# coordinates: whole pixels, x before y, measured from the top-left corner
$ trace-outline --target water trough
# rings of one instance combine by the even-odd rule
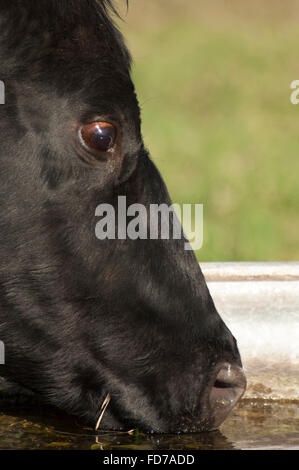
[[[299,400],[299,262],[218,262],[216,263],[201,263],[201,267],[207,281],[216,306],[223,319],[234,335],[237,340],[248,382],[248,386],[244,398],[250,399],[277,400]]]

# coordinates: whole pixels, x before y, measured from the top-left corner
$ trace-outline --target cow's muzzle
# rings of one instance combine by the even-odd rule
[[[225,363],[218,367],[211,385],[209,393],[209,403],[211,415],[211,425],[212,429],[217,428],[226,418],[230,412],[244,393],[246,388],[246,378],[242,368],[238,366]]]

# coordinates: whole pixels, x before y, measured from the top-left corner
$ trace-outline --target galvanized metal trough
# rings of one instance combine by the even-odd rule
[[[248,382],[245,399],[299,400],[299,262],[219,262],[215,263],[200,263],[216,306],[221,316],[234,335],[237,340]]]

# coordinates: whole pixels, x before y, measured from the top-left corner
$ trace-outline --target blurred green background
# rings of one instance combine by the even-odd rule
[[[119,9],[125,23],[118,22],[134,58],[133,76],[142,110],[144,140],[168,186],[173,203],[202,203],[204,207],[204,245],[196,254],[201,261],[258,260],[299,260],[298,236],[299,232],[299,106],[290,103],[290,83],[299,77],[299,0],[271,1],[232,1],[216,0],[212,2],[197,0],[131,0],[128,14],[120,0]]]

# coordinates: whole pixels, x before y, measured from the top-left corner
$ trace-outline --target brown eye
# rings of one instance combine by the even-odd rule
[[[81,136],[85,145],[90,149],[101,152],[106,152],[111,149],[114,145],[116,137],[116,130],[115,126],[109,123],[105,122],[94,122],[83,126],[80,130]]]

